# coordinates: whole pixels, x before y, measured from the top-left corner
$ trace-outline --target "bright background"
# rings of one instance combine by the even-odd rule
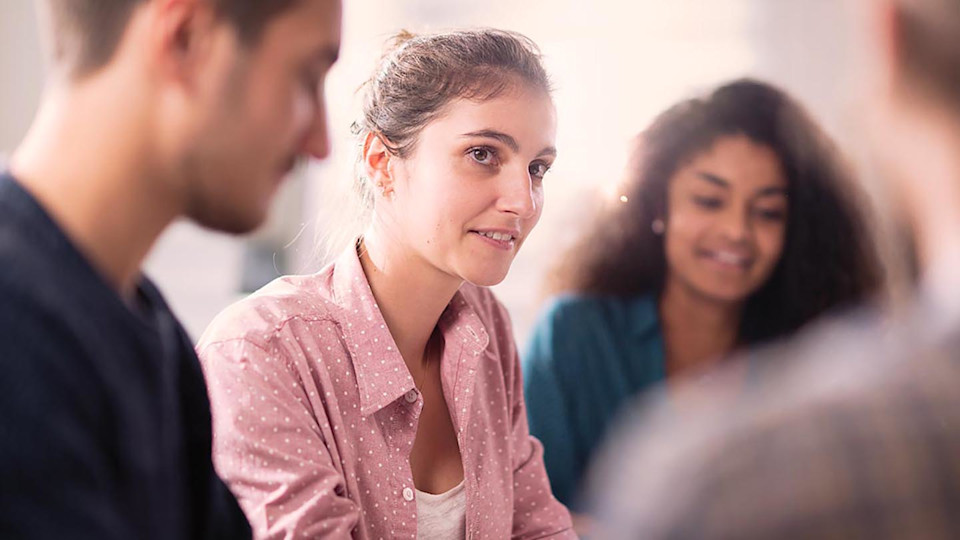
[[[344,38],[341,57],[327,84],[334,152],[328,161],[308,167],[297,181],[286,184],[271,222],[251,238],[231,237],[202,230],[186,222],[174,224],[159,241],[147,264],[147,272],[157,280],[192,335],[196,338],[217,312],[243,294],[243,290],[275,274],[275,267],[292,271],[317,271],[315,237],[324,227],[318,204],[321,184],[352,174],[354,155],[348,127],[358,113],[357,87],[367,78],[388,36],[402,27],[414,32],[489,25],[525,33],[540,45],[556,87],[555,97],[559,116],[558,161],[546,180],[546,205],[542,221],[524,247],[506,281],[494,289],[513,315],[518,342],[524,342],[541,303],[542,279],[560,251],[579,234],[583,222],[595,210],[599,195],[613,188],[623,169],[628,141],[660,111],[676,101],[700,93],[725,80],[750,75],[777,83],[799,98],[842,144],[849,145],[858,129],[850,89],[858,66],[851,15],[838,0],[606,0],[590,2],[567,0],[344,0]],[[32,0],[3,0],[0,9],[0,154],[11,152],[28,127],[43,85],[43,66]]]

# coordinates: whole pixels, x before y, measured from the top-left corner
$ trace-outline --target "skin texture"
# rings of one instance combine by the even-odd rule
[[[182,151],[183,187],[188,193],[187,214],[198,222],[216,229],[234,232],[247,232],[262,223],[276,189],[300,156],[308,155],[321,159],[329,154],[325,107],[322,99],[325,75],[336,58],[339,40],[340,7],[336,2],[314,1],[299,4],[278,16],[266,29],[260,46],[249,52],[236,50],[235,36],[227,35],[212,48],[209,69],[218,73],[205,80],[189,110],[190,117],[202,120],[187,130]]]
[[[786,183],[779,160],[773,150],[753,143],[743,135],[721,138],[711,149],[695,158],[673,177],[668,192],[668,217],[666,221],[665,248],[669,271],[669,281],[687,289],[689,293],[720,302],[742,303],[768,279],[781,255],[787,217]]]
[[[337,55],[340,37],[340,3],[335,0],[310,0],[298,3],[266,24],[260,41],[248,47],[240,45],[234,28],[216,15],[205,0],[153,0],[136,8],[109,63],[78,79],[70,77],[68,66],[54,65],[44,99],[28,135],[11,158],[11,170],[29,192],[35,196],[108,282],[126,297],[132,293],[142,262],[155,240],[173,220],[184,215],[206,226],[229,232],[245,232],[263,221],[271,196],[297,156],[323,158],[329,153],[322,96],[324,76]]]
[[[361,261],[375,297],[408,368],[423,392],[424,406],[410,460],[417,489],[437,493],[455,487],[463,478],[460,455],[440,381],[440,355],[443,344],[431,337],[441,314],[464,281],[486,286],[502,281],[520,247],[538,221],[543,205],[542,176],[555,158],[556,117],[552,102],[546,94],[521,87],[482,102],[457,100],[448,104],[443,114],[422,129],[411,156],[401,159],[388,153],[381,141],[371,134],[366,141],[364,159],[366,171],[373,184],[383,186],[377,196],[373,223],[363,240]],[[479,236],[476,231],[501,231],[516,236],[513,241],[493,242]]]
[[[749,296],[758,290],[771,275],[782,253],[787,219],[786,181],[778,158],[772,149],[755,143],[743,136],[726,136],[678,170],[671,180],[668,191],[664,234],[668,273],[659,308],[665,343],[668,373],[674,374],[718,360],[735,348],[742,310]]]
[[[907,65],[898,15],[898,4],[919,10],[929,20],[948,19],[957,16],[951,4],[932,1],[860,0],[852,4],[862,25],[862,49],[872,53],[865,56],[863,89],[864,103],[863,126],[873,155],[880,167],[891,213],[906,231],[916,252],[921,281],[931,297],[946,301],[954,296],[960,281],[960,249],[956,240],[960,234],[960,162],[957,150],[960,145],[960,115],[955,95],[947,96],[929,89],[930,82],[917,80]],[[953,302],[955,310],[960,303]]]

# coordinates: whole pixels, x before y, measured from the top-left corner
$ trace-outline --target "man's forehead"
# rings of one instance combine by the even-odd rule
[[[310,30],[328,35],[339,43],[341,28],[342,5],[340,0],[297,0],[280,18],[281,22],[298,26],[305,30]]]
[[[293,5],[267,24],[261,44],[261,51],[274,51],[310,48],[312,55],[317,56],[319,60],[335,61],[339,51],[341,35],[341,4],[339,0],[297,0]]]

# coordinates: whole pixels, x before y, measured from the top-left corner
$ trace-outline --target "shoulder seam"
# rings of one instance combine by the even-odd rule
[[[284,318],[274,325],[272,329],[263,338],[264,344],[259,343],[260,339],[253,339],[258,335],[250,331],[239,336],[216,339],[204,344],[202,350],[205,350],[214,345],[239,341],[245,341],[268,353],[267,347],[267,343],[278,336],[291,321],[300,320],[306,322],[328,322],[340,327],[339,323],[335,318],[330,315],[318,316],[306,316],[293,314]]]

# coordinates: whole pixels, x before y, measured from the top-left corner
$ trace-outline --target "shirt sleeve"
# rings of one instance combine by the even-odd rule
[[[530,432],[544,445],[544,463],[555,496],[566,505],[572,504],[578,492],[579,482],[583,472],[583,458],[579,450],[577,430],[570,414],[576,396],[566,389],[557,368],[568,356],[575,353],[568,347],[574,343],[561,344],[557,341],[573,329],[562,327],[558,304],[546,310],[533,331],[523,359],[524,391]]]
[[[510,360],[510,368],[507,379],[511,402],[511,417],[512,427],[511,440],[513,461],[514,499],[514,515],[512,537],[518,539],[560,538],[575,538],[569,510],[553,496],[543,461],[543,445],[530,434],[523,392],[523,380],[519,358],[511,334],[502,348]]]
[[[126,539],[136,537],[137,529],[119,497],[120,489],[110,481],[117,476],[109,434],[110,409],[103,397],[90,357],[85,356],[82,345],[56,316],[6,296],[0,300],[0,371],[0,520],[0,536],[14,538]]]
[[[214,421],[214,459],[217,470],[237,496],[253,527],[255,537],[265,539],[348,538],[359,519],[359,507],[345,496],[345,481],[334,465],[320,426],[296,371],[285,356],[275,349],[263,348],[244,339],[233,339],[204,346],[200,353],[208,381]]]

